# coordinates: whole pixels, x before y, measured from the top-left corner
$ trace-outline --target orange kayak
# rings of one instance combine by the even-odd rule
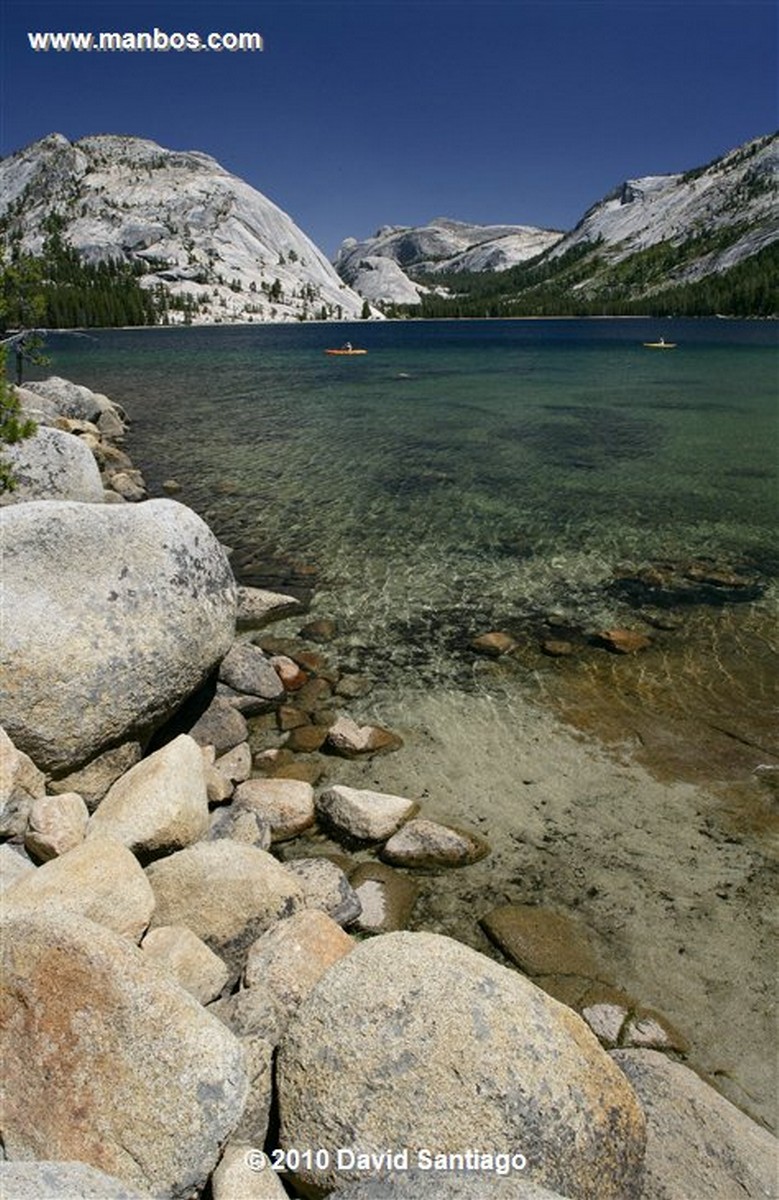
[[[346,356],[364,355],[367,354],[367,350],[363,349],[356,349],[354,348],[350,349],[341,348],[337,349],[326,349],[325,353],[329,355]]]

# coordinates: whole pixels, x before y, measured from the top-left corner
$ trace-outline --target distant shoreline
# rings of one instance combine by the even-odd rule
[[[779,316],[734,316],[720,315],[680,316],[635,314],[571,315],[555,315],[484,317],[411,317],[362,320],[358,318],[340,321],[312,319],[304,321],[240,321],[225,323],[200,322],[167,324],[47,328],[37,331],[46,335],[76,333],[88,335],[96,332],[129,331],[214,329],[223,330],[231,329],[274,328],[313,326],[328,328],[351,327],[366,327],[380,325],[430,324],[505,323],[578,321],[585,322],[607,321],[612,322],[718,322],[769,323],[779,321]]]

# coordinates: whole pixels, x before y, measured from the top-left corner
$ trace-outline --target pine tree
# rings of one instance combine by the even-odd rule
[[[9,384],[6,375],[6,347],[0,344],[0,446],[12,445],[34,434],[37,427],[34,421],[23,417],[20,400]],[[0,493],[13,490],[16,485],[11,464],[0,455]]]

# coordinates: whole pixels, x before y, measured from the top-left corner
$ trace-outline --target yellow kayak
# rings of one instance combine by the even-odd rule
[[[326,349],[325,352],[327,355],[346,356],[366,355],[368,351],[364,349],[348,348],[339,348],[337,349]]]

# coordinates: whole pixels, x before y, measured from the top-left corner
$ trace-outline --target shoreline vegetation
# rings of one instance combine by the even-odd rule
[[[165,481],[166,498],[153,499],[124,446],[129,420],[120,403],[56,377],[16,391],[24,414],[38,422],[38,433],[6,450],[19,482],[0,508],[4,566],[0,795],[6,1075],[0,1179],[10,1194],[70,1194],[88,1185],[104,1196],[273,1200],[288,1195],[267,1163],[283,1166],[291,1196],[412,1200],[425,1195],[522,1200],[656,1200],[671,1195],[771,1195],[775,1184],[775,1138],[697,1074],[684,1033],[614,978],[608,954],[582,918],[558,905],[499,903],[479,917],[493,956],[411,922],[421,885],[470,871],[478,889],[497,854],[493,833],[464,827],[428,799],[424,778],[413,796],[365,785],[358,770],[390,778],[409,734],[370,720],[371,678],[341,667],[333,653],[335,621],[285,594],[237,585],[225,546]],[[540,764],[565,745],[568,777],[594,761],[574,739],[560,740],[547,722],[525,731],[526,752]],[[502,652],[494,630],[484,654]]]
[[[779,297],[775,282],[779,261],[779,244],[771,243],[731,267],[688,282],[665,283],[684,259],[684,248],[662,242],[615,264],[604,258],[600,242],[587,242],[550,261],[546,253],[505,270],[411,276],[422,289],[417,304],[365,300],[361,320],[505,319],[666,318],[776,319],[779,314]],[[161,284],[143,288],[144,275],[162,264],[113,260],[93,264],[82,261],[77,251],[62,240],[63,221],[55,214],[47,219],[43,257],[19,253],[0,272],[0,304],[6,329],[38,324],[49,329],[133,328],[322,323],[342,323],[342,317],[330,311],[320,316],[315,309],[278,309],[270,320],[263,314],[239,320],[233,313],[221,321],[204,320],[195,298],[174,296]],[[595,273],[585,288],[588,272]]]

